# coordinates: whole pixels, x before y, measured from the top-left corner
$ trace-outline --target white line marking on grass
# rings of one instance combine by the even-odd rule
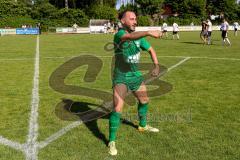
[[[56,140],[65,134],[69,131],[75,128],[83,123],[82,120],[78,120],[78,121],[73,122],[60,130],[57,132],[53,134],[49,137],[43,141],[42,141],[38,143],[38,147],[41,149],[45,147],[51,143],[52,142]],[[103,104],[104,108],[108,108],[110,109],[112,107],[113,103],[112,101],[108,102],[107,102]],[[96,111],[99,111],[107,113],[105,111],[99,108],[97,108]]]
[[[222,57],[224,58],[212,57],[192,57],[190,58],[199,59],[203,59],[216,60],[227,60],[236,61],[240,61],[240,59],[236,58],[228,58]]]
[[[25,153],[26,155],[26,159],[33,160],[37,160],[37,156],[38,152],[37,145],[38,129],[38,121],[37,123],[38,117],[39,98],[39,36],[37,36],[36,50],[35,61],[34,73],[33,84],[32,95],[31,106],[31,110],[29,124],[29,130]]]
[[[195,56],[197,57],[183,56],[167,56],[161,55],[163,56],[158,56],[158,57],[173,58],[189,58],[187,57],[194,59],[202,59],[217,60],[229,60],[236,61],[240,61],[240,59],[238,58],[233,58],[221,57],[223,58],[219,57],[199,57]],[[75,56],[70,56],[62,57],[64,56],[60,57],[42,57],[45,59],[59,59],[72,58],[77,57],[82,55],[77,55]],[[96,57],[103,58],[112,58],[112,56],[97,56],[96,54]],[[90,53],[85,53],[88,54]]]
[[[192,57],[187,57],[185,58],[176,64],[168,68],[167,72],[168,72],[173,69],[177,67],[191,58]]]
[[[2,144],[24,152],[26,157],[26,160],[37,160],[38,158],[38,151],[56,140],[71,130],[84,123],[81,120],[73,122],[70,124],[64,127],[44,140],[45,141],[37,142],[38,132],[38,116],[39,100],[40,102],[39,95],[39,63],[40,59],[39,44],[39,36],[37,36],[36,52],[35,59],[34,73],[33,84],[32,95],[31,106],[31,110],[29,124],[29,130],[27,142],[25,144],[21,144],[7,139],[1,136],[0,137],[0,143]],[[176,68],[185,62],[190,59],[202,59],[223,60],[227,60],[240,61],[240,59],[232,58],[228,58],[206,57],[198,57],[178,56],[160,56],[158,57],[180,58],[185,58],[174,65],[168,68],[167,72],[171,71],[172,69]],[[31,60],[34,58],[22,58],[16,59],[18,58],[14,59],[0,59],[0,61],[4,61],[11,60],[9,61],[20,60]],[[75,56],[67,57],[44,57],[42,58],[49,59],[54,59],[58,58],[60,59],[67,58],[71,58],[81,56],[79,55]],[[103,58],[112,58],[112,56],[98,56],[96,57]],[[106,108],[109,108],[112,104],[112,100],[108,105]],[[88,54],[90,53],[85,53]]]
[[[193,59],[202,59],[217,60],[225,60],[236,61],[240,61],[240,58],[235,58],[219,57],[201,57],[195,56],[197,57],[183,56],[169,56],[165,55],[167,56],[161,55],[163,56],[159,56],[157,57],[172,58],[184,58],[189,57]],[[82,53],[81,55],[71,56],[67,56],[63,57],[65,56],[53,57],[49,56],[45,57],[41,57],[44,59],[65,59],[77,57],[83,55]],[[18,61],[31,60],[34,58],[11,58],[7,59],[0,59],[0,61]],[[103,58],[112,58],[112,56],[97,56],[96,54],[96,57]],[[91,54],[89,53],[84,53],[87,54]]]
[[[62,136],[69,131],[73,129],[83,123],[82,122],[81,120],[78,121],[76,121],[68,125],[57,132],[53,134],[45,140],[41,142],[39,142],[38,146],[39,148],[43,148],[45,147],[52,142],[56,140]]]
[[[60,57],[42,57],[45,59],[61,59],[70,58],[79,57],[77,56],[65,56],[67,57],[60,56],[62,57],[58,56]]]
[[[217,60],[229,60],[236,61],[240,61],[240,59],[238,58],[233,58],[221,57],[223,58],[219,57],[207,57],[193,56],[194,57],[188,56],[159,56],[159,57],[174,58],[184,58],[189,57],[193,59],[202,59]]]
[[[4,145],[8,146],[17,150],[25,151],[24,150],[24,146],[21,144],[20,143],[9,140],[1,136],[0,137],[0,143]]]
[[[78,120],[78,121],[73,122],[60,130],[57,132],[53,134],[49,137],[43,141],[42,141],[38,143],[38,147],[42,149],[43,148],[50,144],[52,142],[56,140],[65,134],[69,131],[75,128],[83,123],[82,120]],[[110,110],[110,106],[111,108],[113,104],[111,100],[110,102],[107,102],[103,104],[104,108],[109,108]],[[97,107],[96,111],[99,111],[107,113],[103,110],[98,108]]]
[[[38,132],[38,121],[37,123],[38,117],[39,97],[39,56],[39,35],[37,38],[36,51],[35,64],[34,71],[33,86],[32,93],[31,110],[29,124],[29,130],[27,142],[24,144],[20,144],[16,142],[14,142],[0,136],[0,143],[4,144],[17,150],[20,150],[24,152],[26,157],[26,160],[37,160],[38,158],[38,153],[39,149],[41,149],[45,147],[65,134],[69,131],[84,123],[81,120],[73,122],[52,135],[43,141],[39,142],[40,143],[37,142]],[[185,57],[185,58],[176,64],[170,67],[168,70],[169,71],[177,67],[189,59],[191,58],[189,57]],[[106,108],[110,108],[112,105],[112,101],[105,104]]]
[[[0,59],[0,61],[22,61],[29,60],[33,60],[35,58],[6,58],[4,59]]]
[[[0,136],[0,143],[13,148],[24,152],[26,157],[26,160],[36,160],[39,158],[37,157],[38,151],[37,141],[38,133],[38,121],[37,123],[38,117],[39,97],[39,36],[37,36],[36,45],[35,61],[34,70],[33,85],[31,103],[31,110],[29,122],[29,130],[27,142],[24,144],[17,143]],[[23,60],[22,58],[20,59],[8,59],[11,60]],[[31,58],[24,58],[24,60],[29,60],[33,58]]]
[[[52,142],[56,140],[65,134],[69,131],[73,129],[82,124],[84,123],[80,120],[78,121],[76,121],[68,125],[57,132],[53,134],[49,137],[39,143],[38,147],[42,149],[43,148],[50,144]],[[168,72],[173,69],[177,67],[185,62],[191,58],[189,57],[185,57],[184,59],[172,66],[168,69]],[[108,102],[103,105],[107,107],[105,108],[109,108],[113,105],[112,101],[110,102]]]

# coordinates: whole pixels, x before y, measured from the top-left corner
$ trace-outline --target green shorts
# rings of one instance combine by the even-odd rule
[[[125,84],[127,86],[128,90],[135,91],[137,91],[141,85],[144,80],[143,76],[142,76],[141,72],[129,72],[125,73],[116,73],[114,74],[113,83],[113,87],[118,84]]]

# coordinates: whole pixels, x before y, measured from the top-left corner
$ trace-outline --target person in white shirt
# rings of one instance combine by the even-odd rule
[[[222,43],[223,46],[226,42],[230,47],[231,45],[231,43],[227,36],[228,31],[229,27],[229,25],[227,21],[225,20],[227,19],[223,19],[223,23],[221,24],[221,28],[220,29],[222,32],[222,40],[223,38]]]
[[[166,22],[164,22],[162,26],[163,34],[163,36],[168,37],[167,29],[167,25],[168,26]]]
[[[107,33],[107,24],[104,24],[104,33]]]
[[[208,34],[207,35],[208,45],[212,44],[211,43],[211,39],[212,29],[212,24],[210,20],[208,18],[207,20],[207,30]]]
[[[27,27],[24,23],[22,26],[23,29],[27,28]]]
[[[78,26],[75,22],[72,27],[73,27],[73,31],[76,32],[77,32],[77,30]]]
[[[178,35],[179,29],[178,24],[174,22],[173,25],[173,33],[172,37],[174,40],[175,35],[179,41],[179,33]]]
[[[234,30],[234,35],[237,36],[237,33],[239,25],[238,22],[234,22],[233,24]]]
[[[191,26],[191,30],[193,30],[194,26],[194,23],[192,21],[190,25]]]

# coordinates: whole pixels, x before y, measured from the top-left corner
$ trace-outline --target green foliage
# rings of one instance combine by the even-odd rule
[[[54,7],[54,6],[47,2],[41,2],[37,3],[37,4],[33,6],[32,15],[32,16],[34,19],[38,19],[40,20],[46,18],[46,19],[50,19],[57,18],[58,11],[57,8]]]
[[[225,17],[229,19],[231,21],[240,19],[239,18],[239,5],[237,5],[235,0],[165,0],[165,2],[164,3],[171,6],[174,13],[176,12],[180,14],[180,17],[187,19],[191,19],[192,17],[199,18],[205,18],[209,15],[214,14],[214,15],[218,15],[221,13],[223,13]]]
[[[115,8],[116,0],[90,0],[86,1],[76,0],[68,0],[69,9],[65,9],[65,0],[35,0],[35,4],[33,6],[31,0],[17,0],[17,3],[13,0],[0,0],[0,26],[3,27],[7,26],[12,27],[19,27],[23,24],[33,25],[37,22],[41,22],[43,29],[47,29],[50,25],[51,27],[64,26],[71,26],[76,23],[80,26],[88,26],[89,19],[108,19],[112,21],[115,21],[117,17],[117,13],[127,9],[135,12],[138,16],[139,25],[144,26],[153,24],[155,25],[162,24],[163,20],[159,19],[160,15],[163,10],[162,8],[163,4],[171,7],[173,13],[178,13],[179,17],[170,17],[165,20],[170,24],[174,21],[181,25],[189,25],[192,21],[195,24],[200,24],[200,18],[207,18],[210,14],[218,15],[222,12],[230,23],[239,19],[240,15],[240,5],[237,5],[235,0],[135,0],[135,5],[130,5],[122,6],[118,12]],[[214,22],[219,24],[220,20],[219,19]]]
[[[69,8],[73,8],[76,9],[74,8],[83,9],[87,9],[94,4],[97,5],[107,5],[113,8],[114,8],[116,4],[116,0],[68,0],[68,4]],[[65,8],[65,0],[49,0],[50,3],[58,8]]]
[[[23,24],[28,25],[30,25],[35,26],[36,24],[36,20],[33,19],[29,16],[18,16],[10,17],[12,16],[8,16],[6,17],[2,17],[0,23],[0,28],[8,27],[17,28],[21,28],[21,27]]]
[[[201,18],[206,16],[205,8],[206,6],[206,0],[165,0],[165,4],[167,4],[171,6],[174,13],[176,12],[179,13],[182,18],[184,18],[188,19],[192,17]]]
[[[108,6],[102,5],[95,5],[91,7],[87,13],[91,19],[108,19],[112,21],[115,21],[117,17],[117,12],[115,8],[112,8]]]
[[[138,16],[137,18],[138,22],[138,26],[147,26],[151,25],[151,18],[148,16]]]
[[[76,23],[80,26],[87,26],[89,21],[88,17],[86,15],[82,10],[78,9],[65,9],[67,8],[58,9],[51,4],[47,2],[44,3],[38,3],[35,5],[32,13],[32,17],[39,20],[42,24],[42,26],[43,30],[47,30],[48,26],[55,27],[66,26],[71,26],[75,23]]]
[[[137,5],[138,4],[141,11],[143,15],[149,15],[153,16],[152,15],[160,12],[162,7],[162,4],[164,0],[136,0]]]
[[[218,1],[219,11],[223,12],[226,18],[230,20],[234,20],[233,19],[237,20],[238,19],[239,21],[239,16],[238,18],[237,14],[239,11],[239,5],[236,5],[236,1],[234,0],[220,0]]]
[[[0,26],[1,28],[8,27],[21,27],[23,24],[32,25],[34,26],[36,22],[37,21],[33,20],[29,14],[30,12],[31,14],[31,8],[27,6],[27,4],[21,2],[21,1],[17,3],[15,1],[9,0],[0,0],[0,18],[1,18],[0,22]]]
[[[114,8],[116,4],[116,0],[103,0],[103,5],[107,5],[113,8]]]
[[[167,17],[166,23],[167,21],[168,25],[172,25],[174,22],[178,24],[179,25],[190,25],[193,21],[194,25],[200,25],[201,23],[201,19],[199,18],[193,18],[195,17],[189,18],[174,17],[169,17],[168,19]],[[161,20],[160,24],[161,26],[163,22]]]
[[[129,10],[134,12],[138,15],[142,14],[141,13],[141,10],[135,5],[127,4],[129,5],[124,6],[124,5],[120,7],[121,8],[117,11],[120,13],[126,10]]]
[[[23,3],[19,2],[21,3],[16,3],[15,1],[9,0],[0,0],[0,17],[11,16],[24,16],[28,15],[28,14],[31,10],[31,8],[27,7],[27,5]]]
[[[68,26],[72,26],[75,22],[76,23],[80,26],[87,26],[89,21],[88,17],[86,15],[82,10],[78,9],[67,9],[63,8],[65,9],[60,9],[58,12],[58,19],[60,20],[64,20],[68,22]]]

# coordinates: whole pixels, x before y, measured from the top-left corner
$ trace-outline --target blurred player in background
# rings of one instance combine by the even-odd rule
[[[207,42],[209,46],[211,44],[211,40],[212,28],[212,24],[210,20],[208,18],[207,21],[207,38],[208,42]]]
[[[178,33],[179,32],[179,28],[177,23],[174,22],[173,25],[173,33],[172,38],[175,39],[175,35],[179,41],[179,39],[180,38]]]
[[[229,44],[227,45],[231,46],[231,43],[229,39],[228,38],[229,23],[228,23],[226,19],[223,19],[223,22],[222,22],[220,30],[222,31],[222,36],[221,34],[222,38],[222,45]]]
[[[164,35],[167,39],[168,35],[167,28],[168,26],[166,22],[164,22],[162,26],[163,33],[163,37]]]
[[[239,26],[238,22],[234,22],[233,24],[234,30],[234,35],[237,36],[237,33]]]
[[[76,32],[77,32],[77,30],[78,26],[75,22],[72,27],[73,27],[73,31]]]

